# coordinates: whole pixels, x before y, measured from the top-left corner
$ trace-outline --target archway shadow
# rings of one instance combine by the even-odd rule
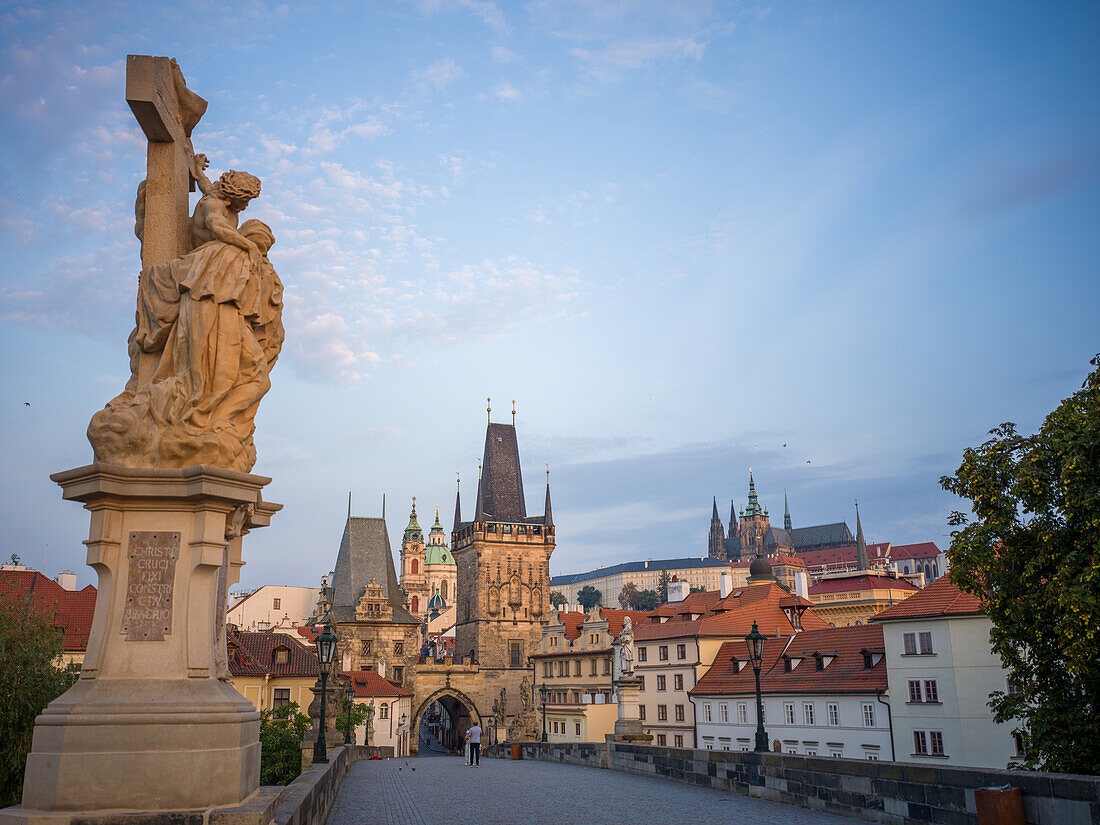
[[[449,687],[435,691],[422,702],[414,715],[412,729],[417,732],[410,743],[411,753],[422,756],[433,755],[458,755],[462,753],[465,731],[476,722],[480,725],[482,720],[472,700],[460,690]]]

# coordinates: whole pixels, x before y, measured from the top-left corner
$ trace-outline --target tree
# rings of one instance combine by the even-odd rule
[[[260,785],[287,785],[301,774],[302,763],[302,742],[311,725],[311,719],[301,712],[297,703],[291,702],[271,710],[261,711],[260,740],[261,748]]]
[[[354,740],[355,732],[359,726],[366,724],[373,714],[373,707],[365,704],[357,703],[353,702],[351,706],[351,719],[352,735]],[[347,707],[345,704],[343,712],[336,716],[335,723],[335,727],[343,736],[347,730],[348,722],[348,716]]]
[[[671,581],[671,577],[667,570],[662,570],[658,576],[657,585],[657,592],[660,605],[668,602],[668,588]]]
[[[647,589],[639,591],[637,603],[635,610],[648,611],[656,609],[661,603],[659,599],[659,595],[656,590]]]
[[[997,722],[1018,721],[1024,747],[1023,766],[1035,770],[1100,775],[1100,658],[1096,654],[1100,633],[1100,359],[1098,355],[1081,390],[1057,406],[1035,435],[1021,436],[1011,422],[990,431],[993,437],[979,447],[967,449],[955,475],[941,478],[942,488],[970,501],[974,520],[960,512],[951,513],[952,537],[949,555],[951,580],[961,589],[977,597],[992,622],[991,645],[1010,674],[1010,692],[994,692],[989,703]]]
[[[623,587],[618,597],[620,608],[625,609],[636,609],[639,591],[635,582],[628,582]]]
[[[590,585],[586,585],[579,591],[577,599],[579,604],[584,608],[586,612],[590,610],[600,603],[602,596],[601,592],[597,589]]]
[[[564,594],[558,590],[551,590],[549,597],[551,602],[555,609],[560,609],[561,605],[567,604],[567,600]]]
[[[26,758],[30,749],[35,719],[49,702],[61,695],[74,683],[77,673],[76,669],[59,667],[63,650],[61,629],[55,625],[52,616],[32,609],[27,594],[16,592],[0,593],[0,696],[6,697],[0,704],[0,781],[0,807],[19,803],[21,796]]]
[[[706,592],[706,588],[700,586],[696,586],[692,585],[690,588],[690,593],[699,593]]]

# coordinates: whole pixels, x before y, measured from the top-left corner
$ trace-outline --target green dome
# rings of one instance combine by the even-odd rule
[[[411,513],[409,523],[404,532],[405,541],[412,541],[410,540],[422,541],[423,537],[422,531],[417,521],[417,517],[414,499]]]
[[[456,565],[453,556],[446,546],[430,545],[425,548],[425,565],[440,564]]]

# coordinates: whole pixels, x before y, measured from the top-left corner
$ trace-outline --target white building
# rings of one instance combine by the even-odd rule
[[[994,723],[988,703],[991,692],[1008,690],[1007,673],[990,647],[991,622],[981,611],[978,599],[957,589],[945,575],[911,597],[874,617],[883,627],[893,716],[894,742],[898,760],[1004,769],[1018,752],[1011,725]]]
[[[601,605],[612,608],[619,607],[618,597],[626,583],[634,583],[639,590],[657,590],[662,572],[690,585],[705,590],[719,590],[720,574],[731,569],[727,561],[715,558],[701,557],[628,562],[583,573],[553,576],[550,581],[551,591],[559,591],[565,596],[567,605],[578,605],[577,594],[588,584],[601,592]]]
[[[892,760],[889,703],[882,695],[888,685],[881,627],[872,625],[809,630],[787,637],[770,637],[765,640],[761,679],[765,729],[770,750],[812,756],[875,760]],[[757,726],[755,678],[744,639],[724,643],[710,668],[690,693],[694,706],[699,747],[708,750],[754,750]]]
[[[413,711],[411,703],[414,693],[385,678],[375,671],[352,671],[347,674],[352,680],[355,703],[366,705],[372,709],[371,725],[372,735],[370,744],[381,747],[392,746],[394,756],[405,756],[409,754],[409,742]],[[355,732],[355,742],[360,745],[367,744],[367,725],[360,725]]]
[[[275,628],[292,628],[306,624],[308,619],[315,611],[318,595],[318,588],[280,585],[265,585],[246,594],[230,594],[227,622],[245,631],[263,631]]]

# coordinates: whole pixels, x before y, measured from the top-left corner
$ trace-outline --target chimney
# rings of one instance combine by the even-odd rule
[[[58,575],[57,582],[65,591],[75,591],[76,589],[77,579],[76,574],[71,571],[64,571]]]
[[[794,581],[795,594],[803,598],[808,598],[809,580],[809,575],[805,569],[795,570]]]
[[[726,569],[721,572],[719,578],[719,586],[720,598],[725,599],[731,592],[733,588],[732,575],[730,570]]]
[[[690,590],[688,582],[679,580],[675,575],[668,585],[668,603],[679,603],[683,601]]]

